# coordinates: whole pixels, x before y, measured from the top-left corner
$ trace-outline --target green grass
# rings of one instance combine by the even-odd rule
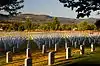
[[[85,49],[85,53],[82,57],[82,55],[78,55],[80,54],[78,53],[73,54],[75,53],[72,54],[72,59],[69,60],[63,63],[63,61],[60,62],[60,64],[56,64],[55,66],[57,65],[58,66],[64,66],[69,65],[67,66],[71,65],[75,65],[75,64],[79,65],[82,64],[80,65],[87,64],[98,64],[98,66],[100,66],[100,47],[99,47],[97,48],[96,48],[95,52],[90,52],[90,49]],[[62,62],[62,63],[61,64],[61,62]]]
[[[79,54],[79,49],[72,49],[72,58],[71,58],[68,60],[65,59],[65,51],[62,47],[55,55],[55,64],[54,62],[53,66],[63,66],[77,64],[100,64],[100,47],[97,47],[94,53],[93,51],[91,54],[90,49],[91,48],[85,48],[85,54],[83,56]],[[11,62],[7,64],[5,61],[5,55],[4,57],[0,57],[0,66],[19,66],[24,64],[25,54],[25,52],[18,54],[14,54],[13,57],[13,62]],[[33,66],[47,66],[48,62],[47,64],[48,60],[48,53],[47,53],[44,55],[41,54],[41,51],[35,51],[37,52],[33,51],[32,54],[32,60]],[[53,50],[48,50],[51,51]]]
[[[95,52],[91,53],[88,53],[81,57],[82,58],[75,59],[70,63],[73,64],[100,64],[100,48],[97,48]]]

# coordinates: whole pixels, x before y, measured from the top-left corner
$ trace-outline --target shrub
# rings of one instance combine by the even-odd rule
[[[87,21],[83,21],[77,24],[78,30],[87,30],[88,28],[88,22]]]

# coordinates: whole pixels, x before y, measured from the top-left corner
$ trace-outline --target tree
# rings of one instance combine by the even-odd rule
[[[25,1],[23,0],[0,0],[0,15],[3,16],[15,16],[21,13],[22,12],[17,11],[22,8],[23,8],[24,5],[22,3]]]
[[[86,21],[83,21],[77,24],[78,30],[96,30],[97,28],[95,24],[90,24]]]
[[[60,22],[59,22],[57,17],[54,17],[53,19],[52,26],[53,30],[58,30],[60,25]]]
[[[47,28],[50,27],[46,24],[42,24],[37,28],[41,30],[46,30],[46,31],[51,29]]]
[[[87,21],[83,21],[77,24],[78,30],[87,30],[88,28],[88,22]]]
[[[97,30],[100,30],[100,20],[97,20],[95,23],[95,24],[97,28]]]
[[[12,27],[14,29],[12,30],[18,31],[19,23],[14,23]]]
[[[95,24],[89,24],[88,26],[88,30],[96,30],[97,28]]]
[[[32,21],[30,19],[26,19],[26,21],[24,25],[24,28],[27,30],[31,30],[32,28]]]
[[[20,31],[24,31],[25,29],[23,24],[21,25],[19,25],[18,30]]]
[[[61,30],[65,30],[66,28],[66,24],[61,24],[59,28]]]
[[[96,11],[100,10],[100,0],[58,0],[65,5],[63,6],[66,7],[73,9],[72,10],[75,8],[75,9],[78,14],[77,13],[77,18],[86,16],[89,17],[92,11]],[[99,15],[99,12],[98,13]]]

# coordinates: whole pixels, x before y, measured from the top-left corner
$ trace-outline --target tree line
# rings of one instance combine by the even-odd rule
[[[33,22],[29,19],[25,19],[27,20],[24,22],[15,22],[7,24],[5,24],[6,23],[8,22],[5,22],[4,24],[0,24],[0,28],[1,28],[5,31],[56,31],[60,30],[58,31],[69,30],[100,30],[98,29],[97,28],[95,24],[89,24],[88,21],[83,21],[79,23],[75,24],[61,24],[57,17],[54,17],[52,22],[42,23],[44,24],[38,23],[31,23]]]

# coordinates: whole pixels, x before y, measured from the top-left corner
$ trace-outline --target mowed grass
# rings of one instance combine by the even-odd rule
[[[72,64],[100,64],[100,49],[98,46],[95,51],[96,52],[92,52],[91,54],[90,49],[91,48],[85,48],[85,54],[83,56],[79,54],[80,52],[80,50],[78,49],[72,49],[72,58],[71,58],[67,60],[65,58],[65,49],[61,48],[57,53],[56,51],[55,58],[55,64],[54,62],[53,66],[62,66]],[[48,52],[52,51],[54,50],[48,50],[46,54],[43,55],[40,50],[36,50],[38,51],[33,51],[32,54],[32,65],[35,66],[48,66]],[[26,52],[21,52],[23,53],[19,53],[13,54],[13,61],[9,63],[4,62],[7,61],[5,59],[5,55],[4,57],[0,57],[0,66],[24,66],[24,59],[26,58],[25,53]]]

